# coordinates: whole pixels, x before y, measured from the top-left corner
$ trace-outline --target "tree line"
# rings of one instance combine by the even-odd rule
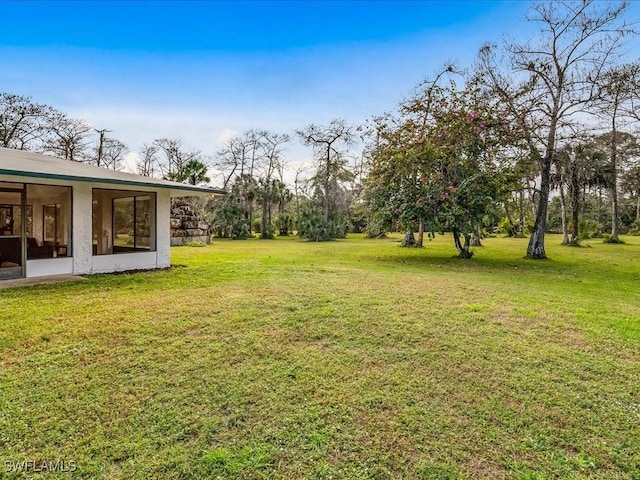
[[[344,237],[353,226],[349,216],[356,179],[349,161],[349,149],[356,142],[356,129],[342,120],[334,120],[325,126],[311,124],[294,132],[302,144],[312,148],[315,156],[315,164],[311,173],[304,168],[297,168],[293,186],[285,184],[285,171],[288,163],[283,151],[292,138],[287,134],[277,134],[266,131],[251,130],[226,141],[216,154],[215,168],[222,172],[224,187],[230,191],[215,212],[212,222],[220,235],[235,238],[246,238],[258,231],[261,238],[273,238],[276,232],[280,235],[288,235],[294,230],[303,238],[318,241]],[[259,221],[254,214],[254,205],[260,205]]]
[[[618,243],[621,229],[640,230],[637,189],[638,155],[637,135],[640,97],[639,62],[621,63],[622,46],[635,32],[625,18],[627,2],[572,1],[535,3],[526,19],[540,27],[531,42],[481,46],[474,66],[460,71],[449,64],[431,80],[421,84],[414,95],[399,106],[398,112],[376,118],[371,129],[376,137],[370,149],[371,167],[366,193],[375,221],[370,225],[382,230],[396,220],[409,230],[404,243],[421,245],[423,232],[451,231],[461,257],[471,256],[470,245],[498,223],[510,235],[529,235],[527,255],[532,258],[546,258],[544,234],[550,230],[550,205],[559,204],[560,227],[565,245],[576,245],[588,235],[602,235],[605,222],[603,204],[609,207],[607,242]],[[621,195],[630,201],[635,196],[636,216],[621,224]],[[589,228],[586,217],[595,195],[599,222]],[[412,238],[415,228],[419,233],[417,242]]]
[[[219,236],[240,239],[259,234],[261,238],[273,238],[275,234],[288,235],[295,229],[303,238],[322,240],[345,236],[350,227],[348,212],[350,204],[349,184],[354,178],[348,164],[348,148],[354,144],[355,128],[340,120],[335,120],[325,127],[311,124],[295,132],[295,137],[315,151],[317,161],[315,174],[304,167],[296,170],[294,186],[286,185],[285,172],[288,162],[284,151],[292,139],[291,135],[254,129],[227,140],[209,160],[201,151],[189,148],[176,138],[159,138],[144,144],[138,153],[137,174],[197,185],[211,183],[211,171],[216,172],[228,196],[199,205],[202,215],[208,218]],[[110,130],[94,128],[84,120],[73,118],[51,106],[35,102],[30,97],[9,93],[0,93],[0,146],[48,154],[71,161],[79,161],[114,170],[122,170],[129,150],[125,144],[109,135]]]
[[[529,236],[527,256],[545,259],[545,234],[550,231],[562,233],[565,245],[577,245],[587,237],[601,236],[611,243],[621,242],[620,233],[640,232],[640,167],[637,134],[640,123],[640,62],[622,62],[622,48],[636,32],[626,19],[628,3],[582,0],[534,3],[526,19],[539,27],[532,41],[482,45],[473,64],[463,69],[451,63],[423,82],[392,112],[377,116],[357,127],[337,118],[326,125],[310,124],[289,134],[253,129],[227,140],[208,161],[202,152],[185,147],[178,139],[159,138],[141,147],[138,173],[192,184],[209,183],[214,172],[228,195],[202,206],[218,236],[240,239],[259,234],[262,239],[297,232],[301,237],[317,241],[343,237],[350,231],[362,231],[373,238],[391,231],[405,231],[404,246],[423,246],[424,237],[450,231],[460,257],[470,257],[483,236],[498,232],[511,236]],[[106,133],[24,96],[0,93],[0,146],[38,151],[119,170],[128,147]],[[313,150],[314,165],[293,170],[286,148],[294,139]]]
[[[106,129],[95,129],[84,120],[71,117],[49,105],[34,102],[32,98],[17,94],[0,92],[0,147],[19,149],[52,155],[66,160],[83,162],[114,170],[122,170],[124,166],[124,159],[130,149],[123,142],[108,135],[110,131]],[[201,152],[184,148],[180,140],[164,138],[159,138],[144,146],[139,153],[140,161],[137,167],[139,174],[146,176],[160,176],[165,179],[195,184],[210,181],[206,174],[208,168],[201,156]]]

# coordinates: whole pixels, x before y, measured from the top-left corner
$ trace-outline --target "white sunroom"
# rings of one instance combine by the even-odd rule
[[[223,191],[140,176],[14,149],[0,148],[0,280],[19,278],[69,274],[77,275],[143,269],[166,268],[170,263],[170,214],[171,198],[198,195],[222,195]]]

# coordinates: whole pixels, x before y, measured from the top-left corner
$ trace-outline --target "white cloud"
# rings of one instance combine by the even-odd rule
[[[228,128],[223,128],[218,134],[217,138],[219,143],[223,143],[235,137],[240,135],[240,131]]]
[[[140,160],[139,154],[135,152],[129,152],[124,156],[123,163],[123,167],[124,171],[131,173],[137,173],[137,167]]]

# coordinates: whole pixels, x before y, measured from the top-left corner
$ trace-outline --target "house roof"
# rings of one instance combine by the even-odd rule
[[[183,196],[208,194],[226,194],[224,190],[202,187],[116,171],[79,162],[65,160],[46,155],[0,147],[0,175],[23,177],[108,184],[136,187],[152,187],[171,190],[171,196]]]

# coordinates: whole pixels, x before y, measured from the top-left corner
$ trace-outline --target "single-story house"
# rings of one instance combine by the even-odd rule
[[[171,198],[205,194],[222,195],[223,191],[125,173],[39,154],[0,147],[0,281],[5,279],[63,274],[88,274],[143,269],[164,268],[170,265],[170,216]]]

